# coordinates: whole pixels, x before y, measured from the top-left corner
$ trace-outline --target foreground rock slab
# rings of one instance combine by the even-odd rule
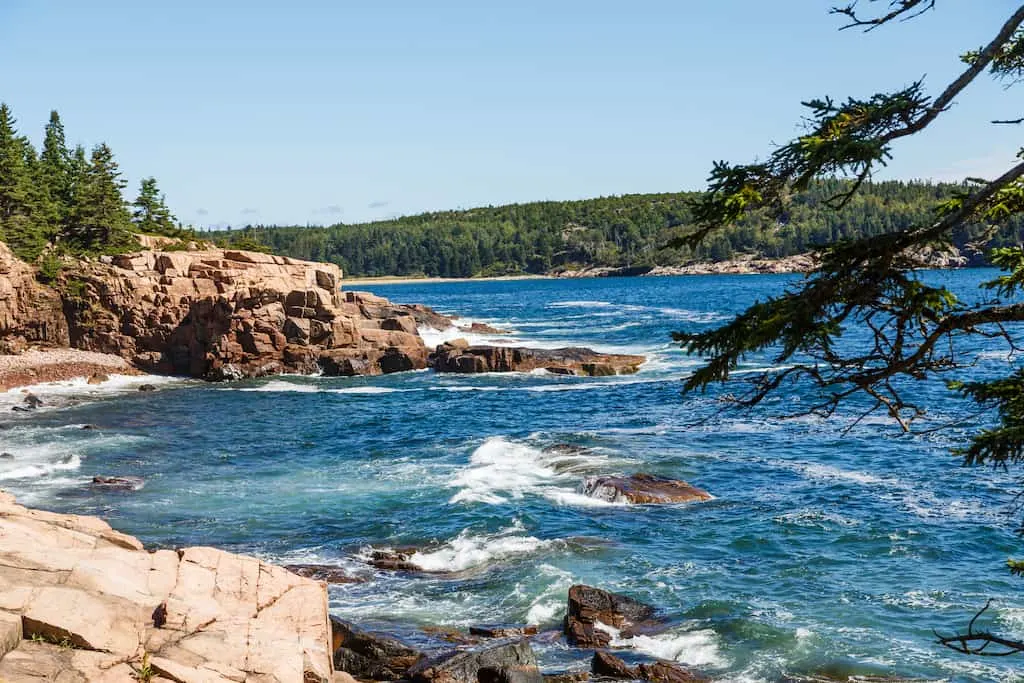
[[[573,347],[550,350],[519,347],[487,346],[467,346],[462,343],[447,343],[438,346],[428,359],[430,366],[438,372],[463,373],[508,372],[530,372],[536,370],[545,370],[555,374],[589,376],[609,376],[635,373],[646,360],[643,356],[599,353],[587,348]]]
[[[565,624],[565,631],[569,645],[585,648],[601,648],[608,647],[612,639],[610,634],[600,626],[609,626],[618,630],[627,637],[641,630],[654,630],[660,625],[655,616],[655,608],[627,596],[613,593],[585,585],[575,585],[570,588],[568,596],[568,606]]]
[[[337,669],[359,679],[386,681],[403,679],[409,669],[423,658],[423,654],[393,638],[361,630],[347,622],[332,616],[331,621],[333,635],[334,663]]]
[[[12,496],[0,492],[0,680],[12,683],[46,680],[73,681],[135,681],[147,664],[155,680],[236,683],[240,681],[325,683],[332,680],[331,644],[325,585],[251,558],[204,547],[147,552],[136,538],[117,532],[98,518],[35,511],[16,504]],[[21,625],[18,635],[10,624]]]
[[[642,473],[638,473],[627,477],[590,477],[583,483],[583,494],[593,498],[615,503],[652,504],[686,503],[706,501],[713,498],[709,493],[684,481]]]

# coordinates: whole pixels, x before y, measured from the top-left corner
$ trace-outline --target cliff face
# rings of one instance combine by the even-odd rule
[[[0,242],[0,353],[16,353],[35,343],[57,346],[67,346],[69,342],[68,326],[62,311],[61,298],[55,291],[36,282],[34,269],[17,258],[4,243]]]
[[[147,251],[83,262],[64,275],[63,290],[72,347],[120,355],[144,370],[215,379],[228,379],[290,372],[338,375],[378,374],[426,367],[426,349],[415,327],[420,308],[397,306],[372,295],[340,291],[342,273],[337,266],[251,252],[215,249],[199,251]]]
[[[44,680],[129,682],[138,680],[226,682],[243,681],[327,683],[335,679],[331,657],[331,637],[325,584],[300,577],[256,559],[207,548],[146,551],[137,539],[113,530],[102,519],[30,510],[16,504],[12,497],[0,492],[0,657],[0,680],[13,683]]]

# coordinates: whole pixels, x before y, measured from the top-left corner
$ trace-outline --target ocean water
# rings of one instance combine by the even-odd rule
[[[853,407],[829,419],[779,419],[810,400],[797,389],[748,412],[722,412],[722,394],[739,391],[738,381],[773,363],[770,357],[750,358],[731,385],[683,398],[679,382],[698,362],[672,345],[670,331],[705,329],[786,286],[794,276],[703,276],[565,281],[475,282],[378,286],[371,291],[404,302],[418,302],[513,331],[509,336],[470,340],[547,347],[579,345],[648,356],[641,373],[623,378],[571,378],[541,373],[467,376],[415,372],[376,378],[280,377],[225,384],[163,379],[156,393],[136,392],[139,379],[120,379],[99,388],[79,382],[38,389],[48,407],[31,415],[8,411],[21,393],[0,394],[0,453],[0,485],[29,505],[102,516],[153,547],[207,544],[276,561],[343,565],[366,582],[331,588],[331,610],[346,618],[405,637],[427,648],[440,647],[422,627],[523,621],[558,629],[570,584],[581,582],[629,594],[659,607],[674,625],[664,634],[614,640],[627,656],[659,656],[692,665],[720,681],[779,681],[793,675],[893,675],[952,681],[1021,681],[1019,659],[968,658],[937,646],[932,631],[961,629],[987,598],[995,598],[986,627],[1024,638],[1022,584],[1003,569],[1005,559],[1021,550],[1009,504],[1021,485],[1018,472],[962,468],[948,450],[974,423],[931,434],[905,435],[884,418],[870,418],[850,428],[857,414]],[[698,505],[634,506],[602,503],[579,493],[587,475],[647,472],[684,479],[713,493],[714,500]],[[445,576],[375,571],[364,560],[370,547],[420,546],[412,562]],[[541,636],[534,645],[546,670],[587,669],[588,653],[568,648],[554,636]],[[937,381],[911,385],[937,423],[969,414]],[[988,342],[968,349],[978,360],[974,376],[1000,371],[1016,361]],[[132,475],[147,481],[139,492],[99,492],[88,487],[92,475]],[[965,271],[927,274],[965,293],[990,272]],[[424,330],[431,343],[465,334],[456,330]],[[582,446],[576,453],[551,451],[559,443]]]

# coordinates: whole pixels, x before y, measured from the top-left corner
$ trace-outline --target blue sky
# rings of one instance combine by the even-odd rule
[[[60,110],[71,143],[110,143],[134,192],[140,177],[155,175],[179,219],[196,225],[354,222],[419,211],[524,201],[701,188],[713,160],[751,161],[799,132],[800,100],[823,95],[861,95],[904,85],[921,76],[936,91],[962,69],[956,55],[987,42],[1017,3],[1007,0],[940,2],[938,12],[872,32],[838,31],[839,18],[827,14],[828,0],[619,1],[591,0],[444,1],[182,0],[0,0],[0,98],[13,108],[21,130],[38,142],[50,108]],[[988,80],[978,83],[923,137],[900,142],[885,177],[950,179],[1001,172],[1020,147],[1020,130],[986,123],[993,117],[1022,115],[1021,93]]]

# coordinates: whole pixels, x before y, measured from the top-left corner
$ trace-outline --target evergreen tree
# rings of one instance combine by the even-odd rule
[[[89,164],[74,184],[74,204],[66,231],[68,241],[77,248],[88,251],[104,251],[129,248],[134,241],[131,235],[131,219],[122,195],[126,183],[121,178],[118,166],[109,147],[104,143],[93,148]]]
[[[165,197],[160,192],[155,178],[149,177],[141,181],[139,194],[133,204],[135,208],[132,219],[137,231],[144,233],[176,236],[180,231],[176,225],[176,219],[170,212],[165,203]]]
[[[31,260],[37,257],[45,245],[45,237],[34,222],[33,207],[35,200],[32,189],[33,182],[32,171],[27,161],[34,158],[34,152],[26,139],[18,135],[15,126],[16,121],[6,103],[0,103],[0,239],[7,243],[14,252],[24,259]]]
[[[44,140],[39,160],[41,180],[47,189],[49,197],[56,207],[56,222],[63,223],[69,215],[72,198],[72,158],[66,145],[64,127],[56,110],[50,112],[50,119],[46,126]]]

